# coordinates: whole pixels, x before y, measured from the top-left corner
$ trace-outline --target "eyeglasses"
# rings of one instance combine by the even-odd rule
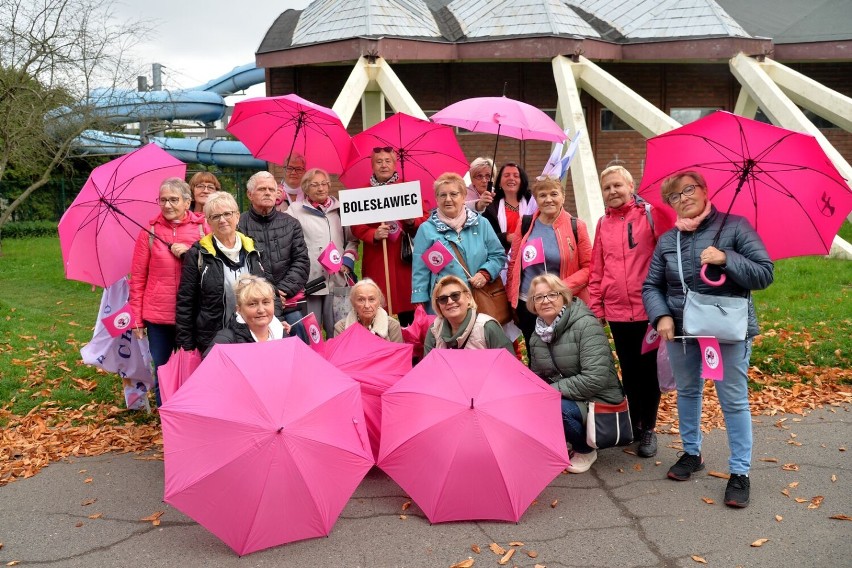
[[[448,198],[448,196],[451,200],[455,200],[460,197],[461,193],[456,191],[457,192],[454,192],[442,193],[437,196],[438,200],[442,200],[442,201]]]
[[[558,297],[562,296],[557,292],[550,292],[545,294],[541,294],[533,296],[533,300],[535,304],[541,304],[546,300],[549,302],[555,302]]]
[[[210,221],[214,222],[218,222],[220,219],[229,220],[233,217],[239,213],[235,211],[227,211],[222,213],[216,214],[210,216]]]
[[[322,182],[313,182],[308,184],[308,188],[312,190],[314,190],[322,188],[329,188],[331,184],[330,183],[329,181],[324,181]]]
[[[392,153],[395,149],[391,146],[386,146],[382,147],[374,147],[372,151],[374,152],[372,153]]]
[[[479,180],[486,181],[490,181],[492,178],[491,174],[478,174],[473,176],[474,179]]]
[[[287,166],[284,168],[287,173],[293,173],[304,174],[307,170],[303,167],[297,167]]]
[[[667,199],[668,203],[673,205],[677,203],[681,200],[681,196],[689,196],[693,195],[695,191],[698,186],[694,184],[691,184],[684,187],[681,192],[673,193],[669,195]]]
[[[169,204],[173,206],[177,206],[181,202],[183,198],[179,197],[171,197],[167,198],[159,198],[159,204],[162,206]]]
[[[199,183],[194,186],[194,189],[198,189],[204,191],[216,191],[216,188],[217,189],[215,185],[210,183]]]
[[[460,291],[456,291],[446,295],[441,295],[436,298],[437,302],[441,305],[445,305],[451,301],[455,303],[459,302],[462,292]]]

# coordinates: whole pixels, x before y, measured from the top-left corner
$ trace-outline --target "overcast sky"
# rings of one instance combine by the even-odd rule
[[[311,0],[272,0],[235,2],[231,0],[115,0],[113,7],[117,18],[123,22],[129,19],[148,21],[152,29],[143,43],[134,50],[135,59],[146,68],[151,83],[151,63],[160,63],[165,66],[163,73],[163,87],[169,89],[186,88],[202,84],[223,74],[237,66],[254,62],[254,53],[274,20],[287,9],[304,9]],[[251,88],[250,96],[264,96],[263,86]],[[135,83],[127,87],[135,88]]]

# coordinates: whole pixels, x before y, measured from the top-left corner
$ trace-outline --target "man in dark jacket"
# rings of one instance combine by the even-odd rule
[[[278,187],[274,177],[270,172],[262,171],[253,175],[247,182],[247,195],[251,205],[248,211],[242,214],[237,228],[242,233],[252,238],[267,260],[265,266],[269,279],[279,294],[283,307],[283,314],[275,313],[291,324],[301,319],[303,304],[296,301],[296,296],[303,291],[308,277],[310,260],[300,224],[294,218],[275,209],[275,203],[278,192]],[[303,326],[299,323],[292,330],[307,343],[307,335]]]

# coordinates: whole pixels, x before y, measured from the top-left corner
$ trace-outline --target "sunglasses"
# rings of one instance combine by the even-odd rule
[[[372,149],[373,153],[391,153],[395,150],[392,146],[385,146],[383,147],[375,147]]]
[[[459,302],[462,292],[460,291],[456,291],[446,295],[441,295],[436,298],[439,305],[445,305],[451,301],[455,303]]]

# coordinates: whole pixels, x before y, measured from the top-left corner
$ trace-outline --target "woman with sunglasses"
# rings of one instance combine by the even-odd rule
[[[191,210],[195,213],[204,216],[203,209],[209,196],[213,193],[221,190],[220,182],[214,174],[205,171],[201,171],[194,174],[190,180],[189,185],[191,196]]]
[[[150,222],[150,226],[141,231],[134,246],[130,285],[130,305],[137,325],[133,334],[140,339],[147,333],[155,371],[154,391],[157,405],[161,404],[155,369],[166,363],[175,347],[175,322],[176,296],[181,276],[181,258],[188,249],[209,230],[203,216],[190,211],[190,186],[180,178],[167,178],[161,185],[159,192],[160,214]]]
[[[240,215],[236,201],[228,192],[217,192],[209,196],[205,206],[205,216],[213,231],[191,247],[184,256],[182,273],[177,295],[176,320],[176,344],[187,351],[197,349],[204,354],[218,331],[225,328],[236,310],[237,304],[234,288],[241,277],[250,274],[270,279],[261,262],[260,252],[255,248],[254,241],[236,230]],[[280,313],[280,300],[275,296],[276,311]]]
[[[466,206],[479,213],[483,213],[487,207],[492,203],[494,196],[493,192],[489,188],[495,173],[493,161],[489,158],[482,157],[478,157],[471,162],[469,169],[470,183],[467,187],[467,194],[465,198],[465,202]]]
[[[471,292],[464,280],[453,274],[439,279],[432,293],[432,305],[437,317],[427,332],[424,343],[424,357],[434,348],[463,349],[495,349],[504,348],[514,355],[512,344],[506,336],[500,324],[488,315],[476,313],[476,305]]]

